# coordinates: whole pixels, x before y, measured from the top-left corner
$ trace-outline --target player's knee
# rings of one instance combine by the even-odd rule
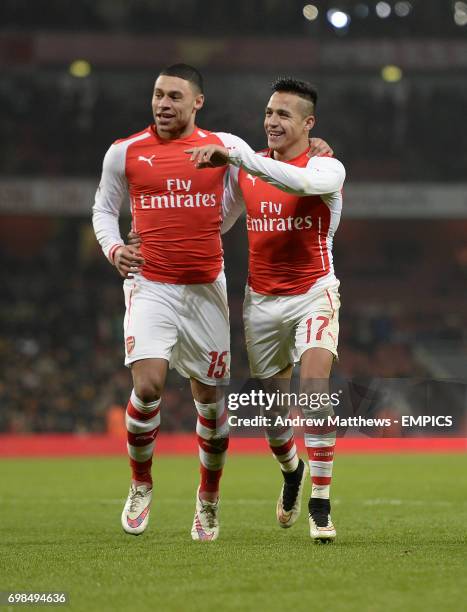
[[[333,405],[331,399],[328,379],[324,372],[317,371],[313,373],[313,377],[306,379],[302,379],[300,387],[301,394],[306,394],[308,400],[307,404],[302,407],[302,411],[305,417],[324,418],[334,415]]]
[[[327,394],[329,391],[329,379],[325,376],[321,376],[317,374],[312,377],[302,379],[300,383],[300,392],[308,395],[309,396],[313,395],[317,395]]]
[[[156,377],[146,377],[134,380],[134,386],[135,392],[137,396],[142,402],[147,403],[152,402],[157,400],[161,397],[162,391],[163,386],[161,381]]]
[[[214,386],[204,385],[198,382],[194,391],[193,389],[195,398],[199,403],[204,404],[215,404],[219,399],[219,389]]]

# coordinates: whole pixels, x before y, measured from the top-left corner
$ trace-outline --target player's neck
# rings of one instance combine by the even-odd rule
[[[153,128],[157,135],[161,140],[168,140],[166,141],[180,139],[188,137],[192,134],[195,128],[195,123],[190,123],[182,129],[174,131],[161,130],[160,128],[155,125]]]
[[[281,151],[277,150],[273,150],[273,158],[279,161],[285,162],[297,157],[306,151],[309,146],[308,138],[306,141],[300,141]]]

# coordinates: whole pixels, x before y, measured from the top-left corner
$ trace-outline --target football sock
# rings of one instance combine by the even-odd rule
[[[299,460],[295,443],[293,428],[285,426],[265,427],[265,434],[270,448],[274,456],[280,464],[281,470],[285,473],[295,472],[299,464]]]
[[[160,399],[147,403],[142,402],[136,395],[133,389],[126,411],[127,446],[132,474],[132,480],[152,484],[151,470],[153,453],[155,445],[155,441],[160,425]]]
[[[198,415],[196,429],[199,451],[201,483],[200,484],[200,493],[207,492],[211,494],[218,493],[220,480],[222,473],[229,441],[229,429],[225,404],[225,399],[223,398],[214,403],[208,404],[204,404],[194,400]]]
[[[307,408],[303,410],[305,418],[314,418],[316,425],[310,426],[306,426],[304,435],[305,441],[305,445],[308,457],[312,487],[312,498],[329,499],[331,481],[332,477],[334,452],[336,439],[336,429],[335,425],[328,425],[328,417],[334,414],[331,408],[316,410],[311,410]],[[322,425],[316,422],[322,419],[324,421]]]

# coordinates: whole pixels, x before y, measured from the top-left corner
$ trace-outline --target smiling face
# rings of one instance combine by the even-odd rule
[[[313,105],[308,101],[293,93],[287,92],[275,92],[271,97],[266,108],[264,126],[268,141],[268,147],[280,156],[290,159],[300,154],[308,145],[309,132],[314,125]]]
[[[156,79],[152,101],[152,108],[158,135],[162,138],[167,139],[179,138],[190,134],[194,128],[196,112],[203,106],[204,97],[191,82],[178,77],[161,75]]]

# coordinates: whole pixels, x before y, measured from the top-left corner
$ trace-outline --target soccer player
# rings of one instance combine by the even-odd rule
[[[189,378],[198,417],[196,430],[198,438],[201,476],[191,534],[194,540],[215,540],[219,534],[218,511],[219,485],[228,445],[228,430],[222,387],[229,379],[230,359],[228,309],[220,233],[222,192],[225,168],[212,169],[206,173],[197,172],[183,151],[187,148],[210,142],[232,147],[237,138],[228,134],[215,134],[197,127],[194,118],[204,102],[202,77],[195,68],[181,63],[164,69],[156,80],[152,100],[154,123],[139,133],[115,142],[105,154],[102,176],[93,208],[94,230],[105,254],[123,277],[126,308],[124,323],[126,365],[132,368],[133,390],[126,409],[127,443],[132,473],[130,491],[121,516],[123,529],[130,534],[140,534],[147,528],[152,497],[152,457],[160,422],[161,397],[169,367],[175,367],[182,376]],[[120,234],[118,220],[121,206],[129,196],[133,228],[142,238],[141,248],[125,245]]]
[[[334,414],[329,395],[329,377],[333,361],[337,356],[339,297],[339,282],[334,273],[331,244],[340,219],[345,169],[339,161],[330,157],[309,157],[309,132],[314,127],[317,93],[310,84],[290,78],[282,78],[273,83],[273,92],[266,108],[264,125],[268,142],[268,149],[256,155],[245,143],[237,143],[230,149],[217,145],[190,148],[191,159],[198,168],[210,168],[230,164],[231,171],[224,197],[224,214],[223,231],[227,231],[245,208],[249,245],[249,275],[244,307],[245,336],[252,375],[262,380],[267,388],[283,388],[283,379],[290,379],[293,363],[300,362],[300,391],[309,394],[319,394],[319,401],[303,409],[304,416],[313,419],[316,425],[305,429],[305,438],[312,484],[312,493],[308,504],[310,533],[313,540],[332,541],[337,535],[331,519],[330,491],[336,431],[327,418]],[[266,431],[271,450],[280,463],[284,480],[277,506],[277,518],[280,526],[286,528],[294,524],[300,512],[301,494],[307,469],[303,461],[298,457],[292,428],[280,432],[275,428]]]

